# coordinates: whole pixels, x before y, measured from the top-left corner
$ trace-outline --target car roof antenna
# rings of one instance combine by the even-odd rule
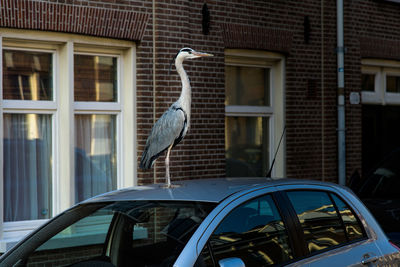
[[[267,178],[271,178],[271,175],[272,171],[275,161],[276,157],[280,147],[281,143],[282,140],[286,130],[286,125],[285,125],[281,136],[280,139],[280,140],[276,149],[274,157],[269,170],[266,175]]]

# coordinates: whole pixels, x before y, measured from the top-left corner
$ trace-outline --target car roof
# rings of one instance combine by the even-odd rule
[[[186,201],[190,201],[213,202],[218,203],[227,197],[241,191],[273,186],[295,184],[300,185],[328,185],[335,186],[337,185],[313,180],[293,179],[287,179],[267,178],[263,177],[259,178],[225,178],[205,179],[183,180],[173,182],[169,189],[165,184],[153,184],[131,187],[110,192],[84,201],[84,203],[91,202],[113,201],[132,200],[163,200]]]

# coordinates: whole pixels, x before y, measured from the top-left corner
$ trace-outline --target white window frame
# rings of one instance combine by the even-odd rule
[[[3,114],[46,114],[51,115],[52,129],[52,155],[53,161],[57,161],[56,145],[57,141],[57,137],[55,133],[57,128],[57,88],[56,86],[57,74],[56,70],[57,54],[55,50],[45,49],[41,49],[40,47],[33,44],[29,47],[23,48],[13,46],[12,42],[8,42],[5,40],[1,49],[1,54],[3,49],[6,50],[23,51],[38,52],[51,53],[53,64],[52,69],[53,79],[52,84],[53,88],[53,100],[49,101],[14,100],[2,100],[1,120],[3,120]],[[3,233],[5,237],[10,239],[17,238],[22,233],[29,233],[33,227],[36,228],[47,220],[31,220],[12,222],[4,222],[3,225],[4,232]],[[52,167],[52,192],[54,189],[54,179],[56,171],[53,165]],[[54,194],[51,195],[52,207],[51,214],[55,215],[54,198]],[[3,170],[1,170],[1,181],[4,182]],[[3,91],[1,88],[1,99],[3,99]],[[0,242],[0,252],[3,250]],[[3,222],[3,211],[0,217],[1,217]],[[3,193],[3,188],[1,188],[1,196]],[[3,130],[3,121],[1,121],[2,128]],[[3,137],[3,133],[1,130],[1,137]],[[1,151],[1,155],[3,155],[3,151]]]
[[[117,139],[117,189],[137,185],[137,167],[135,162],[137,147],[136,142],[136,46],[134,42],[104,38],[49,32],[9,29],[0,29],[0,97],[0,127],[3,127],[3,113],[38,113],[53,114],[53,160],[52,169],[53,173],[52,190],[52,216],[55,216],[74,204],[74,139],[74,114],[107,114],[116,115]],[[2,61],[2,49],[42,51],[53,53],[53,101],[34,101],[2,100]],[[117,57],[118,71],[118,101],[112,103],[74,102],[73,92],[74,88],[74,69],[73,62],[75,53],[82,54],[113,56]],[[38,220],[11,222],[4,222],[3,215],[3,204],[0,204],[0,253],[4,252],[28,233],[48,220]],[[3,198],[3,158],[0,162],[0,197]],[[0,130],[0,155],[3,156],[3,132]]]
[[[110,50],[108,49],[107,53],[103,53],[97,49],[97,53],[93,53],[83,52],[77,47],[75,47],[74,55],[104,56],[109,57],[117,57],[117,98],[115,102],[109,102],[77,101],[74,100],[73,104],[74,108],[74,114],[106,115],[116,115],[116,128],[121,130],[122,126],[121,120],[123,116],[122,113],[121,101],[124,97],[121,97],[122,92],[121,83],[121,70],[123,65],[120,51],[115,51],[114,54],[110,54]],[[117,162],[117,188],[123,188],[123,183],[121,177],[121,168],[122,166],[121,161],[122,157],[120,152],[122,148],[122,135],[119,130],[116,134]]]
[[[375,75],[374,92],[365,91],[361,91],[362,101],[363,104],[388,105],[400,105],[400,93],[396,93],[386,92],[386,76],[400,76],[400,61],[383,60],[371,59],[362,59],[362,66],[361,70],[362,74],[371,74]]]
[[[284,87],[285,65],[285,57],[277,53],[262,51],[239,49],[225,49],[225,65],[234,66],[240,66],[264,68],[269,69],[270,80],[270,102],[268,106],[225,105],[225,116],[262,117],[269,118],[269,145],[269,161],[267,166],[271,164],[274,156],[285,125],[285,94]],[[286,138],[284,137],[282,141],[281,146],[278,151],[274,167],[272,171],[272,176],[279,177],[286,177]]]

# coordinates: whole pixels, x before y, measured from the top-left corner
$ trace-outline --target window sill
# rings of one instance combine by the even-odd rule
[[[0,241],[0,253],[4,253],[25,237],[31,232],[46,222],[48,220],[34,220],[30,221],[10,222],[5,222],[3,225],[3,237]]]
[[[11,249],[14,245],[18,243],[22,237],[19,239],[4,239],[0,240],[0,255]]]

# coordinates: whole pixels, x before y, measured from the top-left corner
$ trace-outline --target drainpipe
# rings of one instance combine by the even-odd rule
[[[340,185],[346,185],[346,165],[345,152],[346,148],[345,139],[345,107],[344,72],[344,55],[343,20],[343,0],[337,0],[337,64],[338,86],[338,97],[337,101],[338,129],[337,128],[338,134],[338,181]]]
[[[153,59],[152,64],[153,72],[152,70],[153,80],[153,125],[155,124],[156,120],[156,0],[152,0],[152,17],[153,21],[152,22],[153,26],[152,27],[153,37],[152,42],[153,40]],[[155,161],[153,168],[153,183],[157,183],[156,182],[157,165]]]

